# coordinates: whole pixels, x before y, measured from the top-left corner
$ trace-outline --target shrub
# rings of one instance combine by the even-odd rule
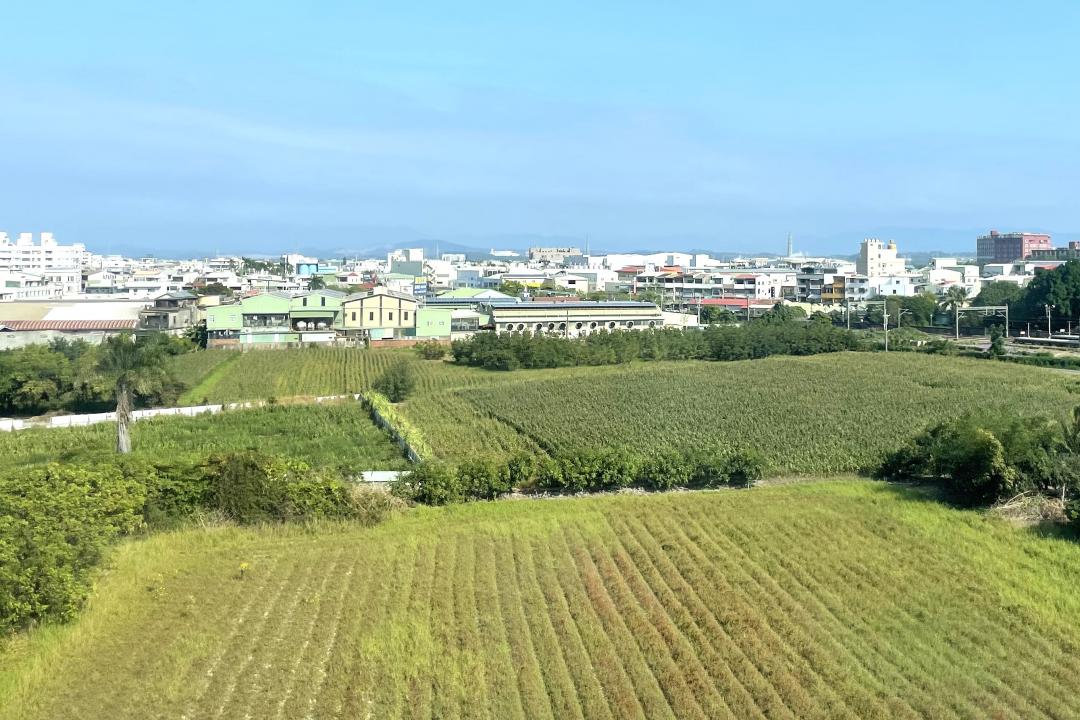
[[[669,451],[661,451],[643,460],[638,477],[638,483],[642,486],[649,489],[662,490],[690,485],[695,475],[693,465],[680,453]]]
[[[387,368],[374,382],[372,387],[393,403],[403,402],[412,392],[416,383],[411,364],[406,361],[398,361]]]
[[[353,513],[351,488],[339,478],[313,471],[305,463],[292,459],[265,455],[252,451],[212,455],[203,466],[206,488],[206,504],[209,509],[221,511],[227,518],[242,524],[277,521],[351,517]]]
[[[764,475],[767,467],[764,458],[754,450],[738,450],[728,457],[725,463],[725,472],[728,483],[734,486],[750,488],[760,481]]]
[[[415,465],[409,472],[402,475],[392,483],[392,491],[399,497],[421,503],[432,505],[441,505],[462,502],[467,498],[455,468],[448,464],[436,461],[427,461]]]
[[[11,474],[0,479],[0,628],[7,630],[21,628],[43,620],[66,620],[71,618],[84,601],[90,587],[90,573],[99,560],[106,544],[116,537],[134,532],[142,526],[141,514],[145,501],[145,489],[139,482],[126,476],[115,467],[93,469],[53,464],[45,468]]]
[[[467,499],[494,499],[500,495],[510,491],[512,487],[508,465],[490,457],[476,457],[465,461],[458,465],[457,470],[458,482],[461,486],[462,492]]]
[[[447,349],[445,345],[436,340],[430,340],[417,343],[413,346],[414,350],[421,359],[428,360],[440,360],[445,357]]]

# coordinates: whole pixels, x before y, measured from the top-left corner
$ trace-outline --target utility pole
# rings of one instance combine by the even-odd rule
[[[1046,304],[1045,306],[1047,318],[1047,326],[1048,338],[1052,338],[1051,315],[1051,311],[1055,306],[1050,304]]]
[[[885,336],[884,347],[885,352],[888,352],[888,315],[887,300],[872,300],[870,301],[864,301],[864,305],[868,307],[872,305],[881,305],[883,318],[883,328]]]

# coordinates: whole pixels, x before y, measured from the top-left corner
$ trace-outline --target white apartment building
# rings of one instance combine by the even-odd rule
[[[0,271],[0,302],[35,300],[48,300],[60,298],[61,293],[60,287],[49,284],[42,275],[23,272]]]
[[[918,294],[921,278],[908,274],[899,274],[884,276],[876,276],[869,278],[870,296],[884,296],[913,297]]]
[[[41,274],[47,283],[58,288],[62,296],[69,297],[80,295],[83,291],[82,267],[71,267],[65,268],[57,267],[43,270]]]
[[[36,273],[57,268],[81,268],[90,262],[90,254],[83,244],[59,245],[51,232],[40,232],[40,242],[35,244],[33,233],[21,232],[13,242],[5,232],[0,232],[0,270],[21,271]]]
[[[890,241],[886,244],[879,240],[871,238],[863,241],[860,247],[859,259],[856,264],[856,273],[870,277],[899,275],[904,273],[906,266],[905,259],[897,257],[897,248],[895,242]]]

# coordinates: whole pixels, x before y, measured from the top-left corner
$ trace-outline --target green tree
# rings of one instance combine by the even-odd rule
[[[214,282],[194,289],[195,294],[207,296],[221,296],[230,297],[234,294],[230,289],[219,282]]]
[[[415,387],[415,379],[411,363],[404,361],[398,361],[387,368],[373,383],[373,388],[394,403],[402,402],[410,395]]]
[[[999,325],[992,325],[990,332],[990,345],[988,352],[991,357],[1003,357],[1006,353],[1006,346],[1003,331]]]
[[[526,286],[520,282],[512,281],[504,281],[499,285],[498,290],[500,292],[513,297],[520,297],[526,290]]]
[[[899,307],[908,312],[901,316],[901,325],[924,326],[933,325],[933,319],[937,306],[937,298],[931,293],[922,293],[916,296],[902,298],[899,302]],[[892,309],[892,317],[896,318],[896,312]]]
[[[114,384],[116,399],[117,440],[116,448],[118,453],[129,453],[131,449],[130,431],[129,427],[135,395],[148,395],[159,390],[170,381],[163,344],[150,337],[134,339],[130,333],[122,333],[105,340],[101,347],[96,370]]]
[[[954,285],[948,289],[941,303],[942,308],[952,313],[966,305],[968,294],[966,288]]]
[[[1045,305],[1053,305],[1053,314],[1058,317],[1075,318],[1080,314],[1080,261],[1073,260],[1065,263],[1051,270],[1038,270],[1024,292],[1018,314],[1023,319],[1032,319],[1037,318],[1045,320]]]
[[[1020,301],[1024,295],[1024,289],[1015,283],[1004,281],[991,281],[983,284],[979,293],[972,302],[972,306],[994,306],[1011,305]]]
[[[327,288],[325,279],[321,276],[317,275],[313,275],[309,280],[308,284],[309,290],[316,290],[323,289]]]

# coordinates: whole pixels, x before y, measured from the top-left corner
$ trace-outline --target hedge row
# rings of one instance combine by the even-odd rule
[[[456,464],[434,461],[420,463],[394,483],[393,491],[401,497],[424,504],[439,505],[476,500],[492,499],[513,490],[555,490],[573,492],[592,492],[634,487],[652,490],[663,490],[680,487],[752,486],[764,475],[766,465],[760,456],[750,451],[680,453],[674,451],[638,456],[616,451],[599,450],[568,453],[554,457],[519,454],[506,459],[475,458]]]
[[[378,424],[384,424],[388,426],[392,434],[403,441],[417,458],[432,457],[431,449],[421,431],[399,412],[395,405],[384,395],[373,390],[369,390],[360,394]]]

